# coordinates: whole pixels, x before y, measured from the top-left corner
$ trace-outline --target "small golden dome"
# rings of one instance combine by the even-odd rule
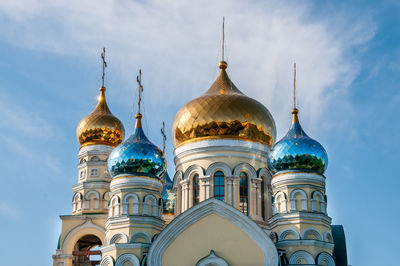
[[[191,101],[181,108],[175,118],[172,129],[172,134],[175,148],[188,142],[206,139],[219,139],[223,138],[234,139],[239,139],[255,141],[271,146],[275,142],[276,130],[274,120],[266,107],[257,101],[244,95],[231,81],[226,73],[227,63],[222,60],[219,64],[220,72],[219,76],[210,88],[201,96]]]
[[[78,141],[81,146],[85,146],[95,144],[99,144],[108,145],[114,147],[118,146],[122,142],[124,138],[124,127],[120,120],[113,115],[109,109],[106,102],[105,95],[105,87],[101,87],[97,105],[93,111],[79,122],[76,132]]]

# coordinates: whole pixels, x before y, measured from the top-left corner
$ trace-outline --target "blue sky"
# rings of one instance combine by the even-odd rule
[[[400,111],[399,73],[400,67],[400,5],[395,1],[277,1],[161,1],[80,1],[73,5],[71,1],[5,0],[0,3],[0,158],[2,189],[0,203],[1,253],[20,260],[14,265],[51,265],[51,256],[55,251],[61,224],[58,215],[71,213],[72,186],[77,180],[77,155],[79,147],[74,132],[80,119],[90,113],[95,104],[101,80],[100,53],[103,46],[107,47],[108,66],[106,80],[108,102],[112,112],[122,120],[128,133],[132,132],[136,107],[136,74],[139,67],[143,69],[145,131],[154,143],[161,145],[162,140],[159,132],[163,119],[169,129],[176,113],[183,104],[206,91],[218,74],[217,63],[220,59],[221,16],[226,15],[227,55],[230,77],[242,91],[266,105],[274,117],[280,139],[289,126],[291,102],[292,64],[296,60],[298,68],[298,99],[301,123],[308,134],[322,143],[328,152],[329,162],[327,178],[328,212],[335,224],[344,224],[350,264],[364,266],[389,265],[396,261],[400,230],[396,222],[399,218],[397,188],[400,184],[397,177],[400,141],[396,134],[400,129],[398,115]],[[168,135],[168,151],[169,172],[173,172],[173,148]]]

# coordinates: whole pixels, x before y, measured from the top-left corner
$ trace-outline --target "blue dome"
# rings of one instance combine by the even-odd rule
[[[298,111],[296,108],[292,110],[293,117],[291,126],[285,137],[275,144],[271,150],[268,159],[269,169],[274,173],[285,171],[300,171],[315,172],[321,174],[323,174],[327,167],[328,160],[326,151],[320,143],[307,136],[307,135],[303,130],[297,117]]]
[[[163,180],[163,188],[162,192],[163,206],[163,213],[166,214],[174,214],[175,204],[175,194],[173,188],[173,183],[170,178],[168,174],[168,172],[166,172],[162,180]]]
[[[143,131],[141,124],[141,114],[136,114],[136,123],[135,132],[125,141],[114,149],[110,155],[108,161],[108,168],[112,178],[121,175],[146,176],[158,178],[162,177],[166,169],[166,161],[161,150],[147,139]]]

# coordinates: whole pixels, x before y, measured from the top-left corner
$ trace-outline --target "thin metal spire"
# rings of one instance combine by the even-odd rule
[[[142,73],[140,68],[139,70],[139,75],[137,76],[138,90],[138,112],[140,115],[141,109],[141,102],[142,98],[143,86],[141,82],[141,77]]]
[[[294,63],[294,83],[293,98],[293,108],[297,109],[296,108],[296,63]]]
[[[165,149],[166,141],[167,138],[165,132],[165,123],[163,120],[163,125],[161,129],[161,132],[163,140],[163,154],[165,153]]]
[[[102,89],[104,86],[105,70],[105,69],[107,66],[107,62],[105,60],[105,48],[104,46],[103,51],[101,54],[102,62],[103,62],[102,67]]]
[[[226,60],[225,59],[224,57],[225,53],[225,35],[224,28],[225,18],[223,15],[222,31],[222,61]]]

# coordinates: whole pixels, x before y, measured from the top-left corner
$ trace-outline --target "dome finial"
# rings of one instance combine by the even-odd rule
[[[296,107],[296,61],[294,64],[294,81],[293,86],[294,84],[293,91],[293,108],[291,112],[292,114],[292,124],[297,123],[299,122],[298,115],[298,109]]]
[[[223,15],[222,32],[222,59],[219,64],[219,68],[222,69],[226,69],[227,67],[227,62],[225,60],[225,35],[224,26],[225,22],[225,18]]]
[[[294,64],[294,81],[293,96],[293,108],[296,109],[296,61]]]
[[[105,90],[104,83],[105,73],[105,69],[107,66],[107,62],[105,60],[105,47],[103,47],[103,52],[101,53],[102,63],[103,61],[102,66],[102,86],[100,90],[102,91]]]
[[[139,75],[137,76],[138,90],[138,114],[140,114],[141,108],[141,102],[142,98],[143,86],[141,82],[142,77],[141,79],[142,73],[140,68],[139,71]]]
[[[163,140],[163,155],[165,152],[166,136],[165,131],[165,123],[163,120],[163,125],[161,129],[161,132]]]

